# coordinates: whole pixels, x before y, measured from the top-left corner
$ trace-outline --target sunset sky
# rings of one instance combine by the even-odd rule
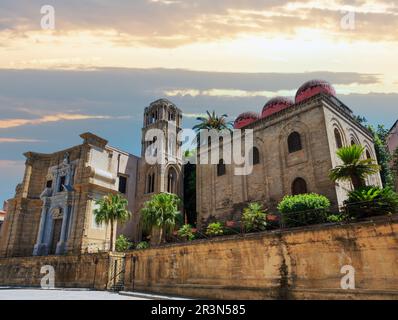
[[[388,128],[398,119],[398,2],[385,0],[331,0],[327,1],[305,0],[288,1],[232,0],[225,1],[209,0],[196,1],[182,0],[66,0],[0,0],[0,201],[12,198],[16,184],[22,180],[24,161],[22,153],[28,151],[51,152],[80,143],[79,133],[90,131],[109,140],[110,144],[135,154],[139,153],[143,108],[156,99],[165,97],[176,103],[185,114],[184,126],[191,127],[196,116],[210,110],[228,114],[232,120],[242,111],[260,111],[267,100],[276,95],[293,96],[300,85],[311,78],[325,79],[333,84],[340,99],[358,114],[366,117],[371,124],[383,124]],[[40,11],[43,5],[52,5],[55,10],[55,30],[43,30],[40,25],[43,15]]]

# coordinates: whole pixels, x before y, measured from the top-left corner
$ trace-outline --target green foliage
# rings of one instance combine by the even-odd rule
[[[348,196],[348,198],[345,202],[350,217],[360,218],[379,215],[383,215],[391,213],[396,213],[398,210],[398,194],[388,187],[387,188],[383,188],[372,186],[366,186],[354,191],[351,191]]]
[[[137,250],[141,250],[146,249],[150,247],[149,243],[145,241],[142,241],[138,243],[136,247]]]
[[[116,251],[119,252],[123,252],[127,251],[133,247],[133,243],[125,236],[121,234],[116,240]]]
[[[164,193],[160,193],[152,196],[149,201],[145,202],[144,206],[141,210],[141,219],[142,225],[145,231],[151,232],[153,227],[157,227],[160,231],[159,240],[159,244],[163,239],[163,235],[164,233],[168,234],[172,232],[179,221],[182,221],[182,217],[178,209],[180,203],[180,199],[174,194]]]
[[[199,123],[193,127],[193,129],[199,132],[201,130],[208,130],[215,129],[219,131],[226,130],[231,130],[232,123],[227,121],[228,114],[224,114],[220,116],[215,113],[215,111],[214,110],[211,114],[208,110],[207,112],[206,110],[207,116],[203,117],[197,117],[196,120],[200,122],[201,123]]]
[[[206,235],[212,236],[216,236],[223,235],[224,233],[224,229],[221,223],[219,222],[213,222],[208,225],[206,231]]]
[[[263,209],[262,205],[258,203],[254,202],[249,204],[247,208],[244,209],[242,217],[242,221],[244,226],[247,231],[260,230],[265,230],[267,225],[266,220],[266,213]]]
[[[329,176],[332,181],[347,180],[351,181],[355,190],[365,185],[365,181],[366,177],[375,173],[379,172],[380,168],[377,164],[375,164],[373,159],[362,159],[365,148],[357,145],[350,146],[341,148],[337,151],[337,155],[343,163],[343,164],[337,166],[331,170]]]
[[[278,206],[278,210],[282,213],[282,223],[287,227],[292,227],[327,222],[328,210],[330,206],[330,201],[324,196],[313,193],[309,194],[303,194],[291,196],[285,196]]]
[[[117,221],[123,223],[130,219],[131,214],[128,210],[128,200],[119,194],[110,194],[96,201],[96,205],[98,205],[98,208],[94,210],[96,224],[106,223],[104,224],[110,224],[111,228],[110,248],[113,250],[114,223]]]
[[[394,178],[390,166],[391,160],[391,156],[388,149],[387,145],[387,141],[388,131],[383,125],[379,125],[376,130],[375,128],[369,125],[368,128],[372,133],[374,138],[374,142],[377,160],[381,168],[380,174],[382,182],[384,187],[393,187],[394,183]]]
[[[190,241],[191,241],[195,239],[195,235],[192,230],[192,226],[188,224],[184,224],[178,231],[177,235],[185,240]]]
[[[332,214],[328,216],[327,219],[328,222],[336,223],[337,222],[341,222],[346,220],[346,216],[343,214]]]

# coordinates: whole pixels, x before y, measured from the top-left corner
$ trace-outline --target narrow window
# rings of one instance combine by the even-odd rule
[[[303,194],[307,193],[307,185],[305,180],[301,178],[297,178],[293,181],[292,186],[292,194],[295,195]]]
[[[371,159],[372,158],[369,151],[367,149],[366,152],[366,157],[367,159]]]
[[[151,185],[151,191],[149,192],[153,193],[155,190],[155,173],[152,174]]]
[[[302,148],[301,137],[299,133],[298,132],[294,132],[290,134],[288,138],[288,147],[289,153],[293,153],[303,149]]]
[[[336,128],[334,131],[335,139],[337,148],[339,149],[343,147],[343,145],[341,135],[338,129]]]
[[[126,194],[127,188],[127,177],[123,176],[119,176],[119,185],[118,189],[120,193],[125,194]]]
[[[48,180],[46,183],[46,188],[52,188],[52,185],[53,181],[52,180]]]
[[[60,178],[60,182],[58,188],[58,192],[62,192],[63,190],[63,186],[64,186],[66,181],[66,177],[64,176],[63,176]]]
[[[217,176],[221,176],[225,175],[226,171],[226,167],[223,159],[221,159],[217,165]]]
[[[257,147],[254,147],[253,150],[253,155],[252,153],[253,159],[253,165],[256,165],[260,163],[260,156],[259,151]]]

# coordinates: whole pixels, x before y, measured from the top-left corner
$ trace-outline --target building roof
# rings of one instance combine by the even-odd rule
[[[393,133],[394,128],[398,128],[398,120],[396,120],[396,121],[390,129],[389,132],[389,134]]]

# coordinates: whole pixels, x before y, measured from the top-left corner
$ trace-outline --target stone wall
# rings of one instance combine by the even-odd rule
[[[126,290],[146,291],[202,298],[229,299],[300,299],[304,298],[329,299],[398,299],[398,217],[391,218],[383,217],[375,221],[370,221],[347,225],[325,225],[281,231],[248,234],[244,237],[226,237],[216,238],[210,241],[198,241],[191,244],[170,245],[161,248],[130,252],[126,256],[126,267],[125,282]],[[343,265],[352,265],[355,269],[356,290],[341,290],[340,281],[344,275],[340,272]]]
[[[70,288],[94,288],[100,290],[105,290],[108,281],[109,259],[108,254],[88,254],[86,255],[55,256],[37,257],[28,257],[0,258],[0,286],[23,286],[40,287],[41,279],[46,275],[40,273],[42,266],[47,265],[53,266],[55,271],[55,287]]]

